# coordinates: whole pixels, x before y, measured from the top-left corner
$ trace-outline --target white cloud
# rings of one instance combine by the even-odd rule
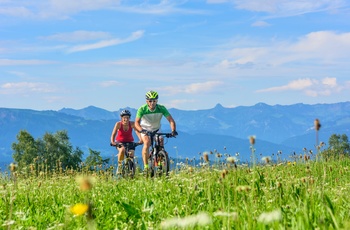
[[[52,64],[56,63],[54,61],[40,60],[22,60],[4,59],[0,59],[0,66],[6,66],[23,65],[41,65]]]
[[[54,92],[55,90],[53,86],[49,84],[40,82],[8,82],[10,83],[5,83],[1,85],[0,86],[0,94],[20,94],[39,93],[47,93]]]
[[[259,93],[269,92],[292,91],[300,91],[307,95],[308,96],[314,97],[321,96],[329,96],[335,93],[337,93],[348,88],[345,86],[341,86],[337,84],[337,79],[332,77],[327,77],[320,80],[307,78],[295,80],[290,82],[286,85],[285,85],[274,87],[259,90],[255,91]]]
[[[68,50],[68,53],[71,53],[85,51],[95,49],[103,48],[107,47],[121,44],[137,40],[141,38],[145,32],[140,30],[140,31],[133,32],[128,38],[124,39],[116,39],[106,40],[98,42],[92,44],[78,45],[73,47]]]
[[[256,92],[272,92],[277,91],[296,90],[302,90],[311,86],[315,84],[318,81],[307,78],[305,79],[301,79],[295,80],[290,82],[286,85],[264,89],[259,90]]]
[[[312,0],[303,0],[299,1],[281,0],[234,0],[235,5],[239,9],[261,12],[266,12],[272,14],[283,16],[293,15],[297,15],[314,12],[323,11],[330,11],[342,7],[347,4],[345,0],[320,0],[316,1]]]
[[[100,82],[99,85],[102,87],[107,88],[105,87],[120,86],[121,84],[121,83],[117,81],[102,81],[104,82]]]
[[[82,31],[76,31],[68,33],[60,33],[49,36],[43,37],[41,37],[41,39],[58,41],[69,42],[75,42],[92,40],[103,39],[107,39],[112,37],[110,33],[98,31],[86,31],[80,30]]]
[[[175,86],[163,87],[158,90],[160,91],[164,91],[164,93],[171,94],[183,93],[190,94],[201,94],[209,92],[214,90],[221,85],[225,84],[224,83],[220,81],[206,81],[208,82],[195,83],[187,85],[181,86]]]
[[[258,21],[257,21],[252,24],[253,27],[266,27],[271,25],[265,21],[260,21],[262,20]]]

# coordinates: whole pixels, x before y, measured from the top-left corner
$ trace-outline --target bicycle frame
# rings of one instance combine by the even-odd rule
[[[157,131],[153,131],[155,132],[148,132],[147,134],[150,138],[151,143],[150,150],[149,160],[150,164],[151,176],[157,175],[161,176],[163,174],[168,175],[170,167],[169,166],[170,163],[168,155],[164,148],[165,147],[160,145],[160,140],[162,136],[167,138],[174,137],[171,133],[157,133]]]
[[[132,178],[134,177],[136,168],[135,165],[134,160],[134,156],[129,156],[130,148],[136,147],[142,144],[138,143],[131,142],[129,143],[117,143],[117,145],[112,145],[111,143],[111,146],[119,147],[119,148],[123,147],[125,148],[124,159],[122,164],[122,168],[121,173],[123,177],[128,176],[129,176]]]

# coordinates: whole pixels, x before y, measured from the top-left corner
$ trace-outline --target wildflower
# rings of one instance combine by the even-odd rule
[[[232,164],[236,162],[237,162],[237,158],[233,157],[228,157],[226,160],[227,162]]]
[[[242,186],[237,186],[236,189],[236,191],[240,192],[243,191],[247,192],[251,190],[250,186],[244,185],[240,185]]]
[[[277,221],[281,220],[282,219],[282,215],[281,210],[278,209],[270,212],[268,212],[263,213],[258,217],[257,221],[260,222],[267,224]]]
[[[174,218],[167,219],[161,222],[161,228],[164,229],[168,229],[177,227],[182,228],[187,228],[192,227],[197,225],[200,226],[204,226],[209,225],[212,221],[211,217],[206,213],[200,213],[196,215],[187,216],[183,218],[176,217]]]
[[[85,204],[79,203],[75,205],[71,207],[70,208],[70,212],[74,214],[75,215],[79,216],[84,214],[88,211],[89,207],[89,205]]]
[[[238,218],[238,213],[236,212],[226,212],[218,211],[213,214],[215,216],[220,216],[229,217],[233,219],[233,220],[237,220]]]
[[[228,173],[228,170],[226,169],[224,169],[221,173],[221,178],[222,176],[223,180]]]

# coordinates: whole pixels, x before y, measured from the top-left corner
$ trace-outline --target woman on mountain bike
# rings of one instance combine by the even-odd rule
[[[163,116],[169,121],[170,127],[172,131],[172,135],[175,136],[177,135],[176,128],[176,124],[174,120],[168,110],[163,105],[157,104],[158,100],[158,93],[154,91],[150,91],[146,93],[146,104],[145,104],[139,108],[136,115],[135,124],[136,129],[141,133],[142,140],[144,144],[142,150],[142,154],[144,166],[144,170],[148,170],[149,166],[148,165],[148,159],[149,149],[151,144],[149,136],[148,137],[147,132],[160,131],[161,125],[161,120]]]
[[[112,145],[116,145],[119,153],[118,154],[118,171],[119,173],[125,153],[125,149],[124,146],[118,146],[119,143],[123,144],[124,143],[130,143],[134,142],[134,137],[133,139],[132,131],[134,130],[139,139],[139,143],[143,143],[142,142],[141,134],[138,132],[136,132],[135,126],[135,122],[131,121],[130,120],[131,114],[129,110],[124,110],[120,112],[121,121],[116,122],[110,138],[110,139]],[[135,147],[130,149],[130,156],[134,156]]]

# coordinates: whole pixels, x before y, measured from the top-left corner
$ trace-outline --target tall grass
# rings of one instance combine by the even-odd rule
[[[182,166],[181,170],[173,171],[168,178],[146,178],[140,174],[134,179],[117,179],[110,170],[101,170],[97,172],[67,170],[50,173],[37,168],[32,171],[13,171],[1,179],[0,195],[0,227],[6,229],[179,229],[301,229],[350,229],[350,181],[349,158],[318,162],[301,159],[299,161],[275,163],[267,162],[250,167],[235,164],[231,159],[224,164],[205,165],[204,167],[194,167],[190,164]]]

